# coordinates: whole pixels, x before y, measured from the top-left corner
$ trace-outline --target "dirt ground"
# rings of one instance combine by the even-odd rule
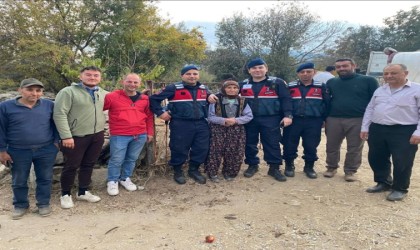
[[[0,249],[420,249],[419,229],[420,225],[420,157],[417,156],[411,182],[410,192],[403,202],[390,202],[385,199],[386,193],[371,194],[365,193],[366,188],[373,185],[372,174],[366,159],[368,145],[365,145],[363,164],[358,173],[359,181],[350,183],[344,181],[342,167],[334,178],[328,179],[321,176],[325,163],[325,137],[319,149],[320,159],[317,163],[316,169],[319,174],[318,179],[312,180],[305,177],[302,171],[303,160],[297,160],[298,167],[296,176],[283,183],[277,182],[267,175],[267,166],[262,164],[259,172],[251,179],[243,177],[244,165],[239,177],[231,182],[222,181],[218,184],[208,182],[204,185],[199,185],[189,179],[186,185],[177,185],[172,179],[171,173],[161,176],[155,176],[148,180],[138,179],[137,184],[146,186],[144,190],[130,193],[120,189],[120,195],[113,197],[107,195],[105,185],[106,169],[99,169],[94,171],[93,181],[94,193],[103,198],[99,203],[91,204],[75,201],[74,209],[62,210],[59,204],[60,191],[56,183],[51,201],[53,212],[51,216],[44,218],[32,213],[26,215],[20,220],[11,220],[12,200],[9,176],[0,181]],[[215,236],[214,243],[205,243],[204,237],[211,234]],[[31,195],[31,210],[35,207],[33,189]]]

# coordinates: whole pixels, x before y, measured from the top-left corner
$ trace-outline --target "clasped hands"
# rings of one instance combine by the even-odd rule
[[[224,119],[225,123],[224,126],[229,127],[229,126],[233,126],[233,125],[237,124],[237,123],[236,119],[232,117],[233,118],[226,118]]]

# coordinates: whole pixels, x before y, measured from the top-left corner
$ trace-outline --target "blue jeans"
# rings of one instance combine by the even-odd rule
[[[12,178],[13,200],[13,204],[15,208],[29,208],[28,191],[28,179],[32,163],[33,163],[36,177],[36,198],[38,207],[44,207],[49,206],[50,202],[53,172],[53,168],[58,150],[58,148],[54,144],[34,149],[18,149],[9,147],[7,151],[13,161],[11,169]]]
[[[119,135],[110,137],[110,157],[108,165],[108,181],[115,181],[124,180],[132,175],[137,160],[141,151],[147,140],[147,134],[139,134],[141,135],[129,136],[121,136]]]

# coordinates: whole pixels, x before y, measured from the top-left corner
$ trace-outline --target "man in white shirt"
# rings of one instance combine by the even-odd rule
[[[330,79],[335,77],[334,72],[335,74],[335,66],[328,66],[325,68],[325,72],[323,72],[321,71],[316,74],[313,79],[320,82],[325,83]]]
[[[384,68],[384,79],[386,84],[376,90],[371,100],[366,109],[364,116],[360,135],[361,139],[368,141],[369,148],[368,159],[370,165],[374,173],[374,180],[378,184],[366,190],[369,193],[377,193],[386,191],[392,188],[392,192],[387,196],[387,200],[394,201],[399,201],[403,199],[408,191],[413,164],[420,140],[420,84],[407,80],[408,71],[406,66],[402,64],[390,64]],[[392,156],[393,171],[391,176],[391,158]]]

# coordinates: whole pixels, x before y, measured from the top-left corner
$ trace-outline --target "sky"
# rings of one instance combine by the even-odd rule
[[[299,1],[306,4],[312,13],[320,16],[321,21],[334,21],[334,20],[346,22],[357,25],[364,25],[383,26],[383,18],[394,16],[400,10],[409,11],[413,6],[420,5],[420,1]],[[192,21],[209,22],[219,22],[225,17],[230,17],[236,12],[248,13],[257,12],[275,5],[278,1],[160,1],[155,5],[160,9],[159,14],[173,23]]]

